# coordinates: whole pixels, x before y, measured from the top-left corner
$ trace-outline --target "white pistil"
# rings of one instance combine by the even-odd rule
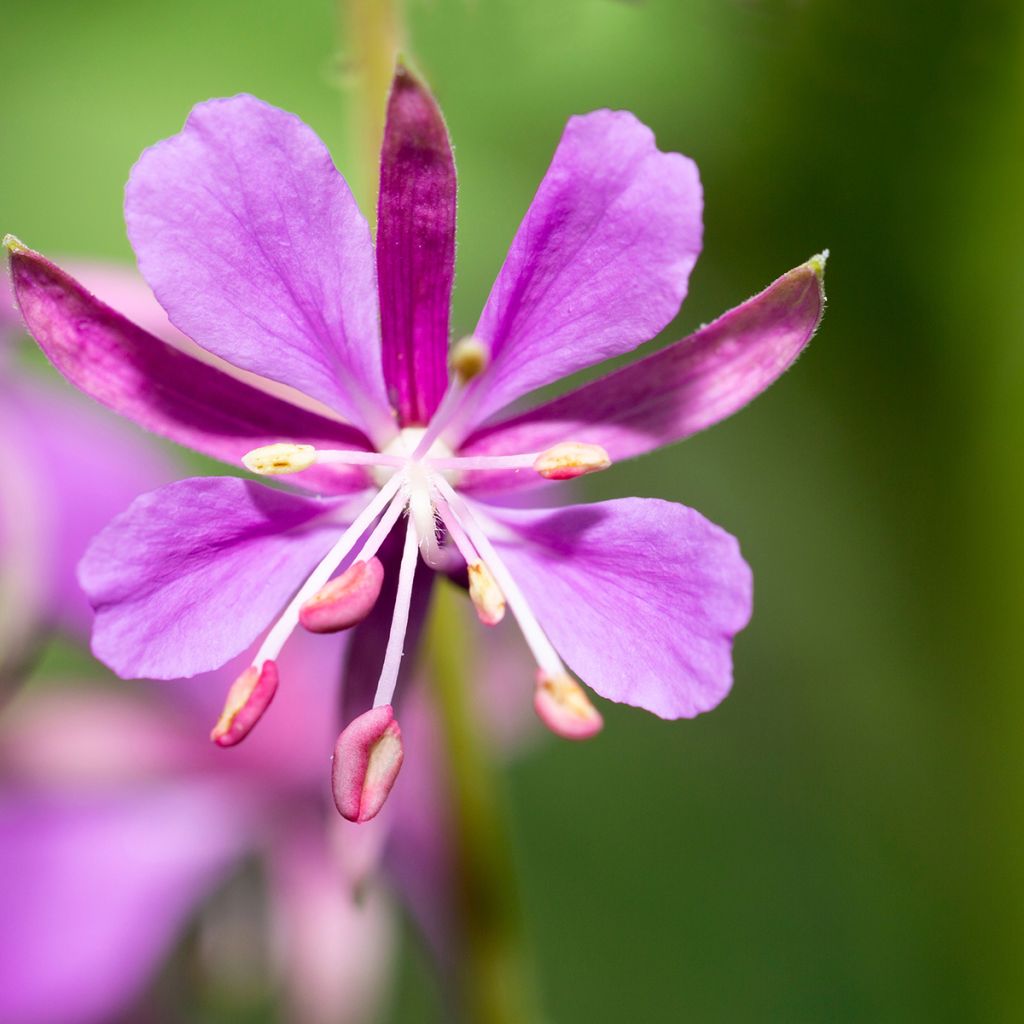
[[[437,537],[436,524],[431,483],[431,475],[424,468],[422,463],[414,462],[408,466],[409,486],[409,508],[410,518],[415,526],[420,550],[425,562],[434,569],[442,565],[441,552]]]
[[[451,531],[451,525],[447,516],[451,515],[462,528],[496,581],[518,622],[524,637],[539,666],[546,674],[554,676],[567,674],[563,664],[533,613],[514,579],[501,560],[486,534],[476,521],[468,507],[454,489],[440,476],[434,478],[435,486],[447,500],[447,506],[442,515]]]
[[[407,480],[403,472],[394,476],[374,497],[342,535],[306,580],[268,634],[252,663],[258,666],[265,661],[276,659],[285,642],[298,625],[300,607],[322,588],[364,533]]]
[[[381,707],[392,703],[402,657],[410,610],[417,557],[418,540],[415,522],[410,515],[407,526],[391,626],[381,673],[374,698],[373,707]]]

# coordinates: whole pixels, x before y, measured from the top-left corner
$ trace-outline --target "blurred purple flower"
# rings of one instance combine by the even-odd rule
[[[147,439],[127,437],[113,418],[85,402],[62,382],[20,368],[15,361],[15,343],[22,330],[6,275],[0,276],[0,431],[7,454],[0,497],[0,680],[3,686],[25,666],[44,631],[55,628],[85,637],[93,615],[75,579],[75,568],[93,535],[140,492],[172,479],[170,464]],[[102,293],[115,302],[146,286],[134,271],[84,266],[85,274],[102,276]]]
[[[323,144],[299,119],[247,95],[198,105],[180,133],[143,153],[126,188],[126,220],[141,271],[175,325],[214,355],[202,363],[163,343],[107,306],[53,264],[13,240],[9,242],[17,299],[32,332],[48,356],[79,388],[147,428],[232,464],[266,474],[286,472],[319,498],[234,478],[185,480],[141,497],[94,541],[80,575],[97,612],[93,651],[120,675],[170,678],[214,669],[265,637],[232,691],[213,736],[224,745],[243,739],[277,690],[277,659],[294,628],[341,629],[361,619],[346,676],[346,721],[335,762],[335,795],[342,812],[361,821],[375,813],[402,763],[401,736],[390,712],[402,653],[412,647],[432,574],[416,574],[417,551],[432,569],[465,572],[480,620],[493,625],[510,607],[538,664],[535,706],[547,724],[566,737],[590,736],[602,721],[565,664],[604,697],[645,708],[665,718],[690,717],[715,706],[731,688],[731,640],[750,618],[751,578],[734,538],[681,504],[634,498],[561,508],[538,507],[537,489],[680,440],[735,412],[783,373],[810,339],[823,310],[822,257],[816,257],[691,336],[583,387],[520,413],[509,406],[532,391],[652,339],[676,316],[701,245],[702,190],[692,161],[657,149],[651,131],[629,113],[604,110],[571,119],[471,336],[449,349],[449,308],[454,269],[456,173],[443,120],[429,92],[400,68],[390,97],[382,156],[377,245]],[[390,533],[407,511],[404,541]]]
[[[283,992],[286,1019],[313,1024],[348,1024],[373,1019],[390,961],[391,923],[387,906],[371,887],[357,904],[353,891],[373,863],[388,826],[383,817],[368,830],[352,827],[332,813],[323,767],[334,720],[334,693],[324,682],[339,673],[340,648],[308,641],[292,646],[281,661],[295,679],[282,695],[274,717],[236,757],[224,758],[203,740],[195,725],[211,713],[209,678],[130,693],[83,683],[58,691],[24,690],[0,719],[0,873],[6,881],[0,893],[0,1020],[23,1024],[92,1024],[132,1008],[197,911],[242,863],[254,854],[262,861],[267,891],[266,908],[246,904],[248,932],[218,944],[230,906],[222,896],[204,916],[199,952],[214,960],[206,966],[219,980],[228,968],[272,962],[272,975]],[[266,933],[251,927],[268,920]],[[151,1005],[144,1019],[158,1016]]]

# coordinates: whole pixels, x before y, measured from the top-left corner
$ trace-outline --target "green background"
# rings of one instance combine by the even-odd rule
[[[661,147],[689,153],[700,165],[706,198],[705,248],[672,339],[718,314],[827,245],[829,310],[816,340],[794,370],[745,412],[683,445],[617,468],[588,484],[589,497],[647,494],[691,504],[738,536],[756,575],[756,617],[736,645],[736,688],[722,707],[694,722],[663,723],[641,712],[603,705],[608,727],[589,745],[543,742],[505,771],[524,910],[551,1022],[1014,1021],[1024,1016],[1021,737],[1024,299],[1024,8],[1010,1],[688,0],[628,4],[597,0],[423,0],[408,5],[409,51],[436,91],[454,139],[461,183],[455,331],[470,329],[568,115],[602,106],[629,108],[655,129]],[[121,216],[122,183],[141,148],[177,130],[194,101],[246,90],[298,113],[327,140],[342,171],[353,162],[344,35],[325,1],[37,2],[2,5],[4,96],[0,109],[0,226],[47,253],[130,259]],[[424,960],[407,941],[388,1020],[430,1022],[438,1010]],[[259,1010],[226,1007],[216,1019],[260,1019]]]

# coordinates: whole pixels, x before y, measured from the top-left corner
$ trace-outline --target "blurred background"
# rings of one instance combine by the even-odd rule
[[[607,728],[595,742],[574,746],[542,738],[503,770],[523,910],[548,1020],[751,1022],[1018,1021],[1024,1013],[1024,778],[1021,752],[1024,579],[1024,286],[1024,7],[1012,1],[884,0],[408,0],[406,48],[435,91],[450,126],[461,181],[454,332],[469,331],[569,114],[604,106],[630,109],[655,129],[660,146],[695,158],[706,190],[705,245],[683,311],[662,342],[696,328],[827,246],[829,308],[816,340],[795,368],[752,406],[710,432],[588,482],[587,497],[645,494],[688,503],[738,536],[756,575],[755,618],[736,644],[736,687],[718,711],[676,724],[603,703]],[[371,187],[353,129],[350,21],[326,0],[179,0],[175,3],[40,0],[3,6],[5,99],[0,108],[0,227],[49,255],[130,262],[120,203],[126,174],[143,147],[178,130],[193,102],[245,90],[297,113],[320,134],[364,197]],[[407,927],[381,1019],[394,1024],[442,1019],[428,959]],[[273,1001],[209,1003],[191,995],[187,1020],[271,1021]],[[45,654],[29,685],[63,674],[97,672],[65,642]]]

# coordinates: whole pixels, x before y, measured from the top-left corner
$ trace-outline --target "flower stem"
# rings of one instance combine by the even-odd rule
[[[348,109],[358,160],[358,194],[372,227],[375,223],[380,154],[387,100],[397,57],[404,47],[404,22],[402,12],[402,0],[340,0],[339,21],[343,47],[354,82],[349,91]]]
[[[473,1024],[530,1024],[540,1019],[523,936],[515,872],[502,801],[480,709],[475,706],[471,675],[478,664],[458,609],[459,593],[444,581],[437,585],[430,626],[429,651],[444,745],[448,755],[456,865],[454,890],[463,946],[456,979],[464,1020]]]

